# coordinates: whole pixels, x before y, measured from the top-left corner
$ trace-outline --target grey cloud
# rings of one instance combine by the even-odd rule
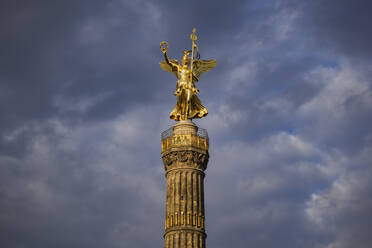
[[[210,171],[208,177],[206,191],[212,195],[206,198],[210,214],[219,218],[208,219],[212,235],[228,237],[223,239],[213,240],[213,247],[224,247],[230,244],[240,247],[244,241],[255,246],[264,246],[273,247],[279,243],[281,246],[312,247],[322,237],[315,232],[309,231],[309,225],[303,211],[304,203],[314,189],[327,188],[333,177],[324,172],[325,168],[334,166],[331,159],[325,154],[318,150],[309,143],[298,137],[285,133],[280,133],[258,142],[249,144],[241,142],[227,144],[214,151],[217,157],[211,160]],[[222,178],[226,182],[223,186],[224,190],[219,190],[222,186],[211,178]]]
[[[20,159],[2,156],[0,160],[2,165],[2,202],[0,206],[2,210],[2,228],[6,228],[1,237],[2,243],[5,247],[42,247],[51,246],[60,247],[68,245],[73,246],[100,246],[108,243],[112,247],[132,247],[136,245],[150,246],[161,233],[162,220],[160,212],[163,204],[160,200],[164,190],[161,186],[164,180],[161,169],[161,161],[157,160],[156,166],[149,166],[157,157],[152,145],[148,146],[144,144],[150,136],[153,142],[158,143],[158,133],[153,133],[142,120],[152,114],[141,115],[141,111],[137,111],[127,116],[122,116],[120,120],[93,125],[85,124],[73,127],[59,120],[51,120],[47,123],[40,123],[38,128],[29,127],[35,133],[29,145],[27,156]],[[142,157],[136,145],[142,142],[148,156]],[[51,129],[46,137],[44,129]],[[143,128],[151,131],[143,134]],[[144,233],[149,239],[141,239]]]

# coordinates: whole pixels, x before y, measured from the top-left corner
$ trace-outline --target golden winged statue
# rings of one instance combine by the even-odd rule
[[[200,55],[195,42],[197,38],[195,32],[195,27],[190,37],[192,41],[192,50],[186,51],[183,52],[182,65],[176,60],[170,60],[166,52],[168,47],[167,41],[160,43],[160,48],[164,54],[165,60],[160,63],[161,68],[166,71],[174,74],[178,80],[176,90],[174,94],[177,98],[177,103],[170,114],[170,118],[179,121],[197,118],[201,118],[207,115],[208,113],[207,109],[203,106],[197,95],[199,91],[195,86],[195,82],[198,82],[202,74],[214,68],[217,64],[217,60],[200,60]],[[196,59],[194,59],[195,52],[196,50]],[[189,57],[191,52],[191,58]]]

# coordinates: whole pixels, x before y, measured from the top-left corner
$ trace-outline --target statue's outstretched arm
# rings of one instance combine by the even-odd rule
[[[171,66],[172,70],[173,71],[177,71],[177,69],[178,69],[176,64],[170,61],[170,60],[166,52],[164,52],[164,55],[166,63],[170,66]]]

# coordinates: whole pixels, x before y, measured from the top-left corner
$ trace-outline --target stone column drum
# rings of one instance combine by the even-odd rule
[[[162,157],[166,173],[167,183],[165,229],[164,240],[165,238],[165,248],[206,248],[205,240],[206,239],[205,226],[204,195],[204,172],[207,167],[209,157],[208,150],[208,136],[205,129],[199,129],[192,121],[180,121],[172,128],[162,133]]]

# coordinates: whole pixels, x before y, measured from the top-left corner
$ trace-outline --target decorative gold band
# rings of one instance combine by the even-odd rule
[[[200,228],[205,229],[205,217],[200,214],[198,215],[195,213],[193,214],[189,212],[186,213],[182,212],[174,212],[176,213],[167,216],[166,218],[165,225],[165,229],[176,226],[186,226],[184,225],[190,226],[194,226]]]

